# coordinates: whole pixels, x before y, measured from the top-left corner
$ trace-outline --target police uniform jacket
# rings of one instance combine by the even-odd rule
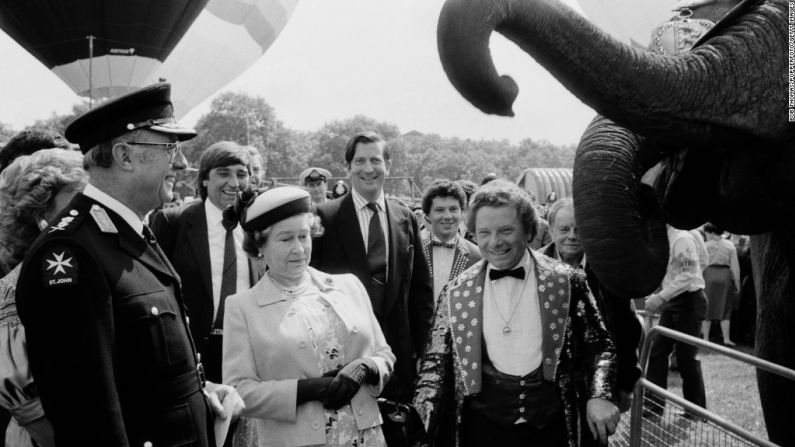
[[[18,285],[18,309],[27,333],[30,362],[45,412],[53,426],[57,445],[141,446],[148,441],[155,446],[206,446],[210,444],[207,432],[209,411],[202,391],[193,343],[190,335],[180,294],[180,279],[157,246],[149,243],[122,217],[102,203],[84,194],[78,194],[50,228],[45,229],[33,245],[24,262]],[[104,202],[102,193],[93,193]]]

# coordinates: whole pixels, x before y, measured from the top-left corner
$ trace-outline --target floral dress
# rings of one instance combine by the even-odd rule
[[[1,433],[5,438],[5,445],[18,447],[33,446],[35,441],[38,446],[54,446],[52,428],[46,419],[30,372],[27,354],[25,333],[17,312],[15,295],[21,264],[19,264],[0,281],[0,406],[11,411],[13,416],[5,433]]]
[[[338,369],[354,359],[346,358],[346,346],[347,330],[343,322],[334,311],[332,307],[320,296],[313,285],[303,295],[297,299],[294,306],[296,313],[302,316],[311,335],[312,347],[317,357],[319,369],[324,373]],[[326,417],[326,446],[375,447],[387,446],[380,426],[361,430],[357,429],[355,418],[350,403],[337,410],[325,409]]]

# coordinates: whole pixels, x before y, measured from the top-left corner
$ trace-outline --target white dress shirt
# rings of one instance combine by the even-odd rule
[[[436,300],[444,287],[449,281],[455,253],[455,245],[459,236],[456,235],[447,242],[453,244],[454,248],[450,248],[439,246],[432,246],[432,260],[433,264],[432,268],[433,276],[434,305],[436,304]],[[435,235],[431,235],[433,241],[442,242]]]
[[[203,202],[206,216],[210,259],[213,301],[213,316],[217,313],[220,298],[223,269],[226,229],[222,225],[223,218],[222,211],[208,199]],[[235,242],[237,275],[236,280],[236,293],[250,288],[249,265],[247,256],[242,248],[244,234],[242,228],[238,225],[233,232]]]
[[[137,214],[128,207],[109,195],[89,183],[83,191],[84,195],[100,203],[120,216],[135,232],[143,237],[142,231],[144,226],[143,221],[139,218]]]
[[[367,207],[368,201],[364,198],[353,188],[351,192],[361,232],[362,233],[364,246],[366,252],[368,245],[370,220],[374,212]],[[382,190],[380,195],[376,201],[381,225],[384,236],[386,252],[387,271],[388,271],[389,249],[389,241],[388,224],[385,205],[385,198]]]
[[[527,251],[518,264],[513,267],[525,266],[525,281],[510,277],[506,277],[493,281],[489,279],[489,271],[493,269],[490,263],[487,269],[483,297],[483,334],[489,359],[497,370],[515,376],[523,376],[538,368],[542,361],[542,329],[533,258]],[[508,325],[511,333],[505,334],[504,329]]]
[[[685,292],[693,292],[704,288],[705,284],[700,265],[698,245],[693,234],[687,231],[676,229],[668,225],[668,235],[670,246],[669,260],[666,272],[662,282],[662,289],[658,294],[663,300],[668,301]]]

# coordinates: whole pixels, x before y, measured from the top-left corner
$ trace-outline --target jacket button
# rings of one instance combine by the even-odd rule
[[[301,349],[305,348],[307,344],[306,341],[302,340],[300,341],[299,341],[298,345]]]
[[[520,399],[523,400],[527,397],[526,396],[524,393],[521,393],[519,396]]]
[[[352,332],[355,334],[356,334],[360,331],[359,330],[357,326],[353,326],[352,328]]]
[[[312,423],[312,428],[316,430],[320,428],[320,423],[316,421]]]
[[[521,380],[520,382],[520,386],[525,386],[526,383],[525,380]]]
[[[153,316],[157,316],[159,313],[159,311],[157,307],[153,306],[152,307],[150,310],[150,314]]]
[[[356,410],[358,415],[361,416],[363,414],[363,410],[361,408],[357,408],[357,410]]]
[[[519,410],[520,413],[525,413],[525,409],[524,407],[520,407]]]

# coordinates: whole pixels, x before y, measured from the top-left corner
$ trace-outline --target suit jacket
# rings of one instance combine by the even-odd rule
[[[255,419],[260,445],[294,446],[326,444],[325,431],[317,429],[326,426],[326,415],[321,402],[312,401],[296,406],[297,379],[321,377],[325,371],[320,370],[317,355],[307,344],[312,335],[303,320],[295,317],[294,299],[289,299],[277,289],[269,279],[264,278],[251,289],[229,297],[225,314],[225,323],[223,369],[224,382],[234,386],[245,402],[247,416]],[[368,295],[361,283],[352,275],[330,275],[308,268],[312,283],[318,288],[321,296],[344,323],[348,334],[345,340],[345,360],[349,361],[364,357],[370,357],[378,367],[380,379],[378,386],[364,384],[350,401],[358,430],[379,426],[382,422],[376,399],[391,376],[394,364],[394,357],[373,314]]]
[[[385,201],[389,233],[389,252],[386,293],[382,309],[374,308],[374,312],[386,338],[396,357],[395,378],[383,393],[387,397],[405,402],[410,400],[416,375],[416,362],[420,355],[429,332],[433,315],[433,292],[427,264],[424,257],[418,253],[422,246],[419,227],[414,213],[406,207],[388,199]],[[340,198],[318,205],[317,210],[325,230],[322,236],[314,240],[311,265],[319,270],[329,273],[353,273],[363,284],[371,297],[371,284],[366,252],[351,193]]]
[[[542,367],[544,379],[556,383],[563,403],[570,447],[578,445],[578,432],[589,433],[588,427],[578,427],[579,411],[573,382],[575,370],[587,371],[589,388],[586,398],[613,399],[615,372],[615,352],[612,341],[587,286],[584,274],[542,254],[530,252],[534,259],[534,273],[537,278],[539,306],[544,333],[542,343]],[[449,402],[455,402],[456,426],[460,428],[463,400],[480,392],[482,383],[482,353],[483,289],[486,278],[486,260],[481,260],[462,273],[443,293],[435,314],[433,330],[421,363],[414,405],[428,433],[433,435],[438,427],[439,415],[451,410],[442,407]],[[449,399],[452,393],[454,400]]]
[[[208,232],[204,201],[198,200],[181,207],[172,207],[159,210],[152,219],[152,232],[183,281],[183,295],[188,311],[190,326],[207,373],[207,379],[220,384],[221,359],[220,352],[214,355],[208,355],[207,347],[214,320],[214,308]],[[261,270],[249,260],[251,275],[250,279],[252,286],[261,276]]]
[[[634,388],[635,383],[641,375],[638,357],[638,352],[642,329],[631,299],[614,296],[602,286],[592,269],[587,264],[584,269],[589,287],[596,300],[597,305],[605,321],[607,327],[613,336],[617,357],[617,388],[630,393]],[[554,242],[540,249],[541,253],[552,258],[558,258]]]
[[[197,368],[196,354],[186,319],[179,276],[159,249],[148,244],[119,215],[83,194],[78,194],[60,215],[58,224],[45,230],[32,246],[23,264],[17,289],[18,311],[26,331],[30,364],[45,412],[53,427],[57,445],[140,446],[148,441],[157,446],[206,446],[212,443],[207,434],[208,413]],[[116,231],[110,230],[103,218],[91,218],[92,208],[94,214],[105,212]]]
[[[481,259],[482,257],[478,247],[473,243],[467,240],[462,235],[456,238],[456,245],[449,277],[449,281],[453,281],[459,274]],[[433,252],[431,244],[433,237],[429,232],[423,238],[423,251],[429,270],[431,279],[434,274],[433,267]],[[437,301],[439,297],[434,297]]]

